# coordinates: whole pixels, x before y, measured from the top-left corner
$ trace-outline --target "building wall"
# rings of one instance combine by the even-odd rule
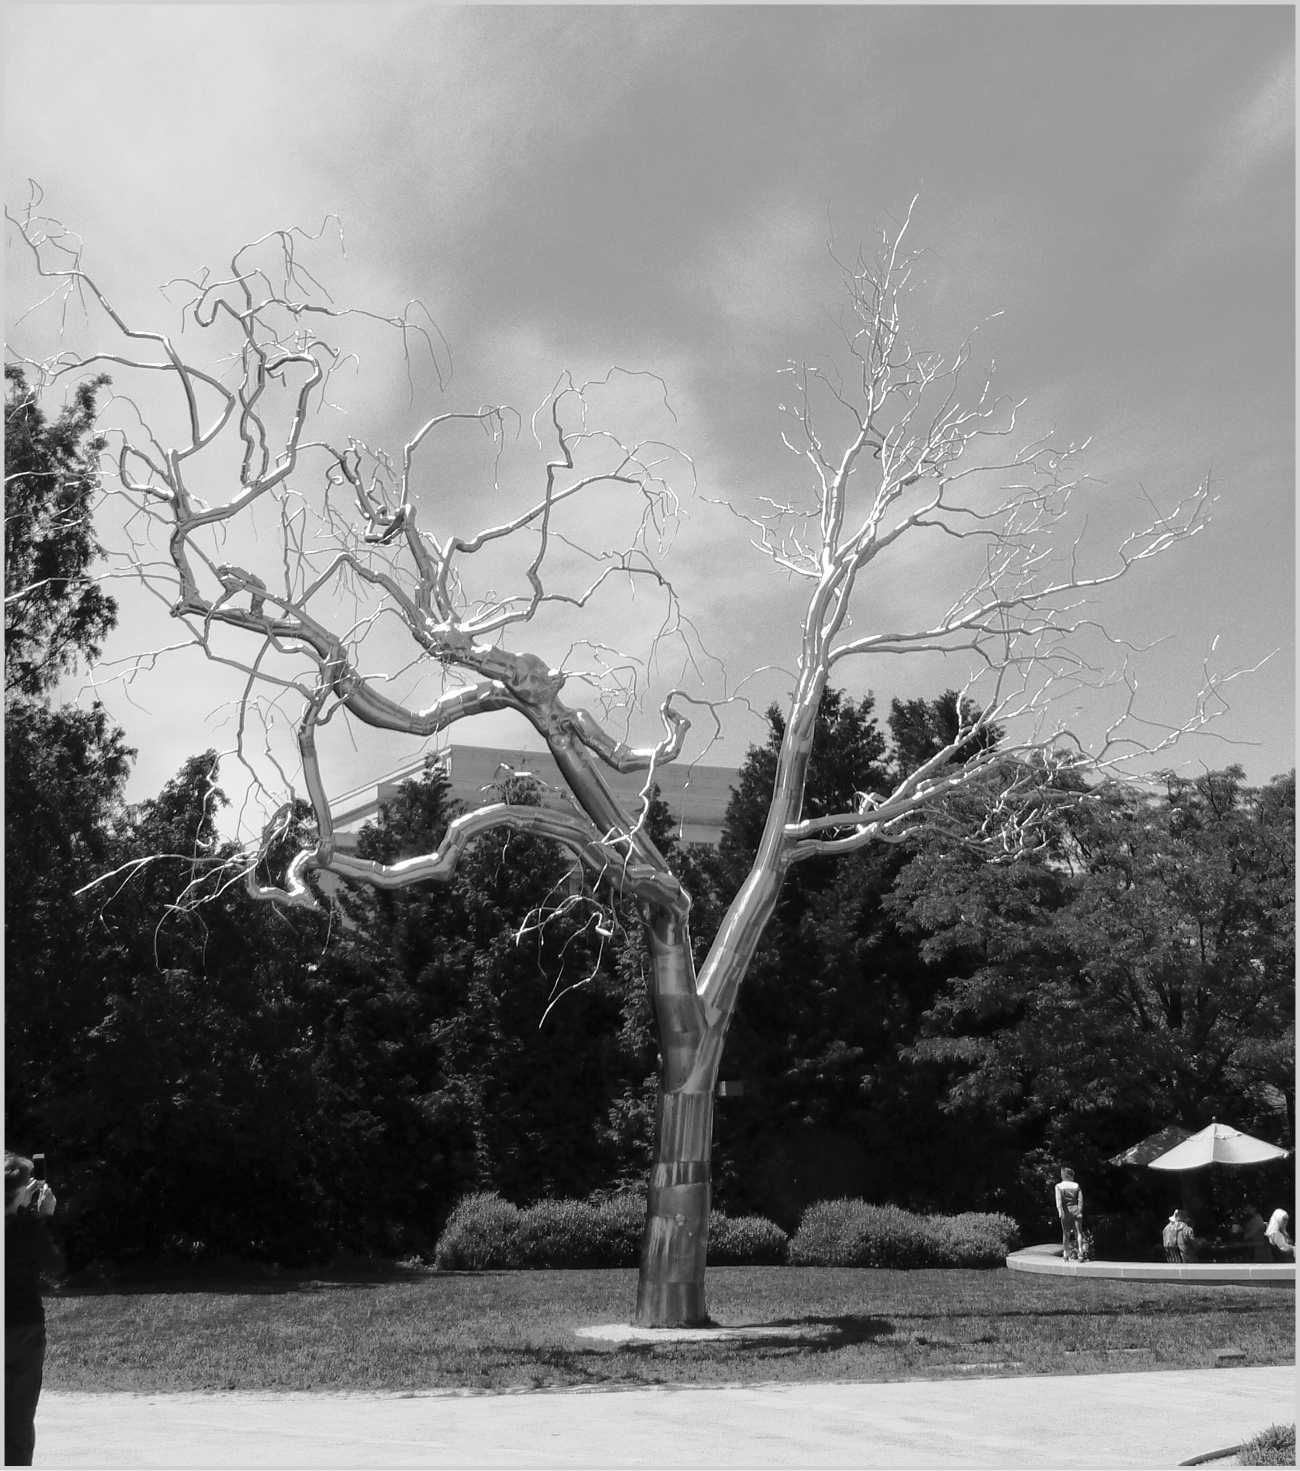
[[[573,809],[551,753],[520,749],[452,746],[439,757],[447,769],[454,797],[470,809],[499,800],[499,784],[511,774],[530,775],[539,781],[543,803]],[[682,843],[717,846],[737,772],[727,767],[668,765],[655,773],[661,796],[678,824],[678,838]],[[401,783],[418,778],[425,766],[422,758],[389,774],[377,783],[342,796],[331,809],[341,846],[347,848],[365,822],[377,820],[381,804],[391,801]],[[645,772],[626,775],[602,767],[607,781],[632,821],[636,818]]]

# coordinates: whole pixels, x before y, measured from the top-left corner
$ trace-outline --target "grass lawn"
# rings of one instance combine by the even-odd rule
[[[1252,1366],[1294,1361],[1294,1293],[1278,1289],[1060,1280],[1007,1271],[723,1268],[709,1270],[710,1311],[720,1324],[799,1323],[817,1331],[813,1342],[737,1342],[622,1346],[574,1337],[579,1326],[629,1321],[635,1298],[636,1271],[544,1271],[467,1274],[423,1272],[271,1283],[231,1282],[62,1293],[47,1300],[49,1346],[44,1384],[48,1390],[105,1391],[531,1389],[555,1387],[950,1377],[966,1373],[1067,1373],[1212,1366],[1216,1348],[1241,1347]]]
[[[1294,1466],[1296,1462],[1296,1425],[1292,1423],[1288,1425],[1274,1424],[1245,1444],[1236,1459],[1239,1465],[1283,1465]]]

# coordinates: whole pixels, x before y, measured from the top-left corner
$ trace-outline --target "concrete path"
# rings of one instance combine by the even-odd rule
[[[1054,1377],[1040,1376],[884,1383],[494,1393],[125,1395],[47,1394],[39,1405],[35,1465],[51,1467],[923,1467],[1171,1467],[1196,1455],[1238,1444],[1271,1424],[1295,1419],[1295,1372],[1293,1366]]]
[[[1183,1263],[1092,1260],[1084,1262],[1064,1260],[1061,1244],[1031,1246],[1006,1256],[1006,1266],[1015,1271],[1069,1278],[1085,1278],[1261,1286],[1294,1291],[1296,1284],[1296,1263],[1216,1262]]]

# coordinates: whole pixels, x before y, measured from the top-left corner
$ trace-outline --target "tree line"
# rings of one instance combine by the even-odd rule
[[[555,846],[523,834],[490,833],[475,843],[449,886],[323,892],[321,914],[250,901],[217,822],[224,799],[214,752],[196,753],[154,798],[128,805],[123,794],[134,756],[102,707],[59,704],[58,682],[78,658],[93,661],[117,611],[92,577],[96,380],[82,386],[56,420],[46,416],[17,369],[6,369],[6,1106],[10,1144],[49,1154],[73,1263],[205,1265],[224,1258],[304,1264],[345,1254],[428,1255],[455,1200],[472,1189],[494,1188],[516,1203],[637,1188],[650,1160],[658,1072],[643,939],[630,913],[592,902]],[[976,793],[954,803],[942,830],[793,869],[743,988],[726,1049],[715,1134],[714,1204],[791,1225],[814,1199],[847,1194],[922,1210],[1003,1210],[1029,1223],[1047,1214],[1046,1177],[1063,1158],[1102,1180],[1104,1159],[1169,1121],[1197,1127],[1216,1115],[1289,1145],[1294,1137],[1294,774],[1256,789],[1233,767],[1148,790],[1054,791],[1039,850],[999,864],[965,840],[980,822]],[[851,809],[858,792],[885,791],[954,737],[961,717],[956,695],[893,702],[883,720],[873,700],[827,689],[819,707],[805,814]],[[651,809],[652,836],[693,898],[692,941],[703,954],[751,862],[767,810],[782,722],[778,710],[739,771],[719,850],[677,848],[663,804]],[[456,809],[444,775],[431,766],[360,836],[360,856],[387,861],[434,847]],[[506,800],[536,802],[526,783],[507,784]]]

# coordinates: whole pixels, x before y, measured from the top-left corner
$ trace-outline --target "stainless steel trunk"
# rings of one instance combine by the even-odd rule
[[[711,1192],[710,1165],[713,1119],[713,1090],[711,1085],[704,1091],[661,1093],[657,1110],[655,1156],[649,1184],[648,1213],[642,1247],[635,1323],[647,1327],[700,1326],[708,1322],[704,1285]]]

